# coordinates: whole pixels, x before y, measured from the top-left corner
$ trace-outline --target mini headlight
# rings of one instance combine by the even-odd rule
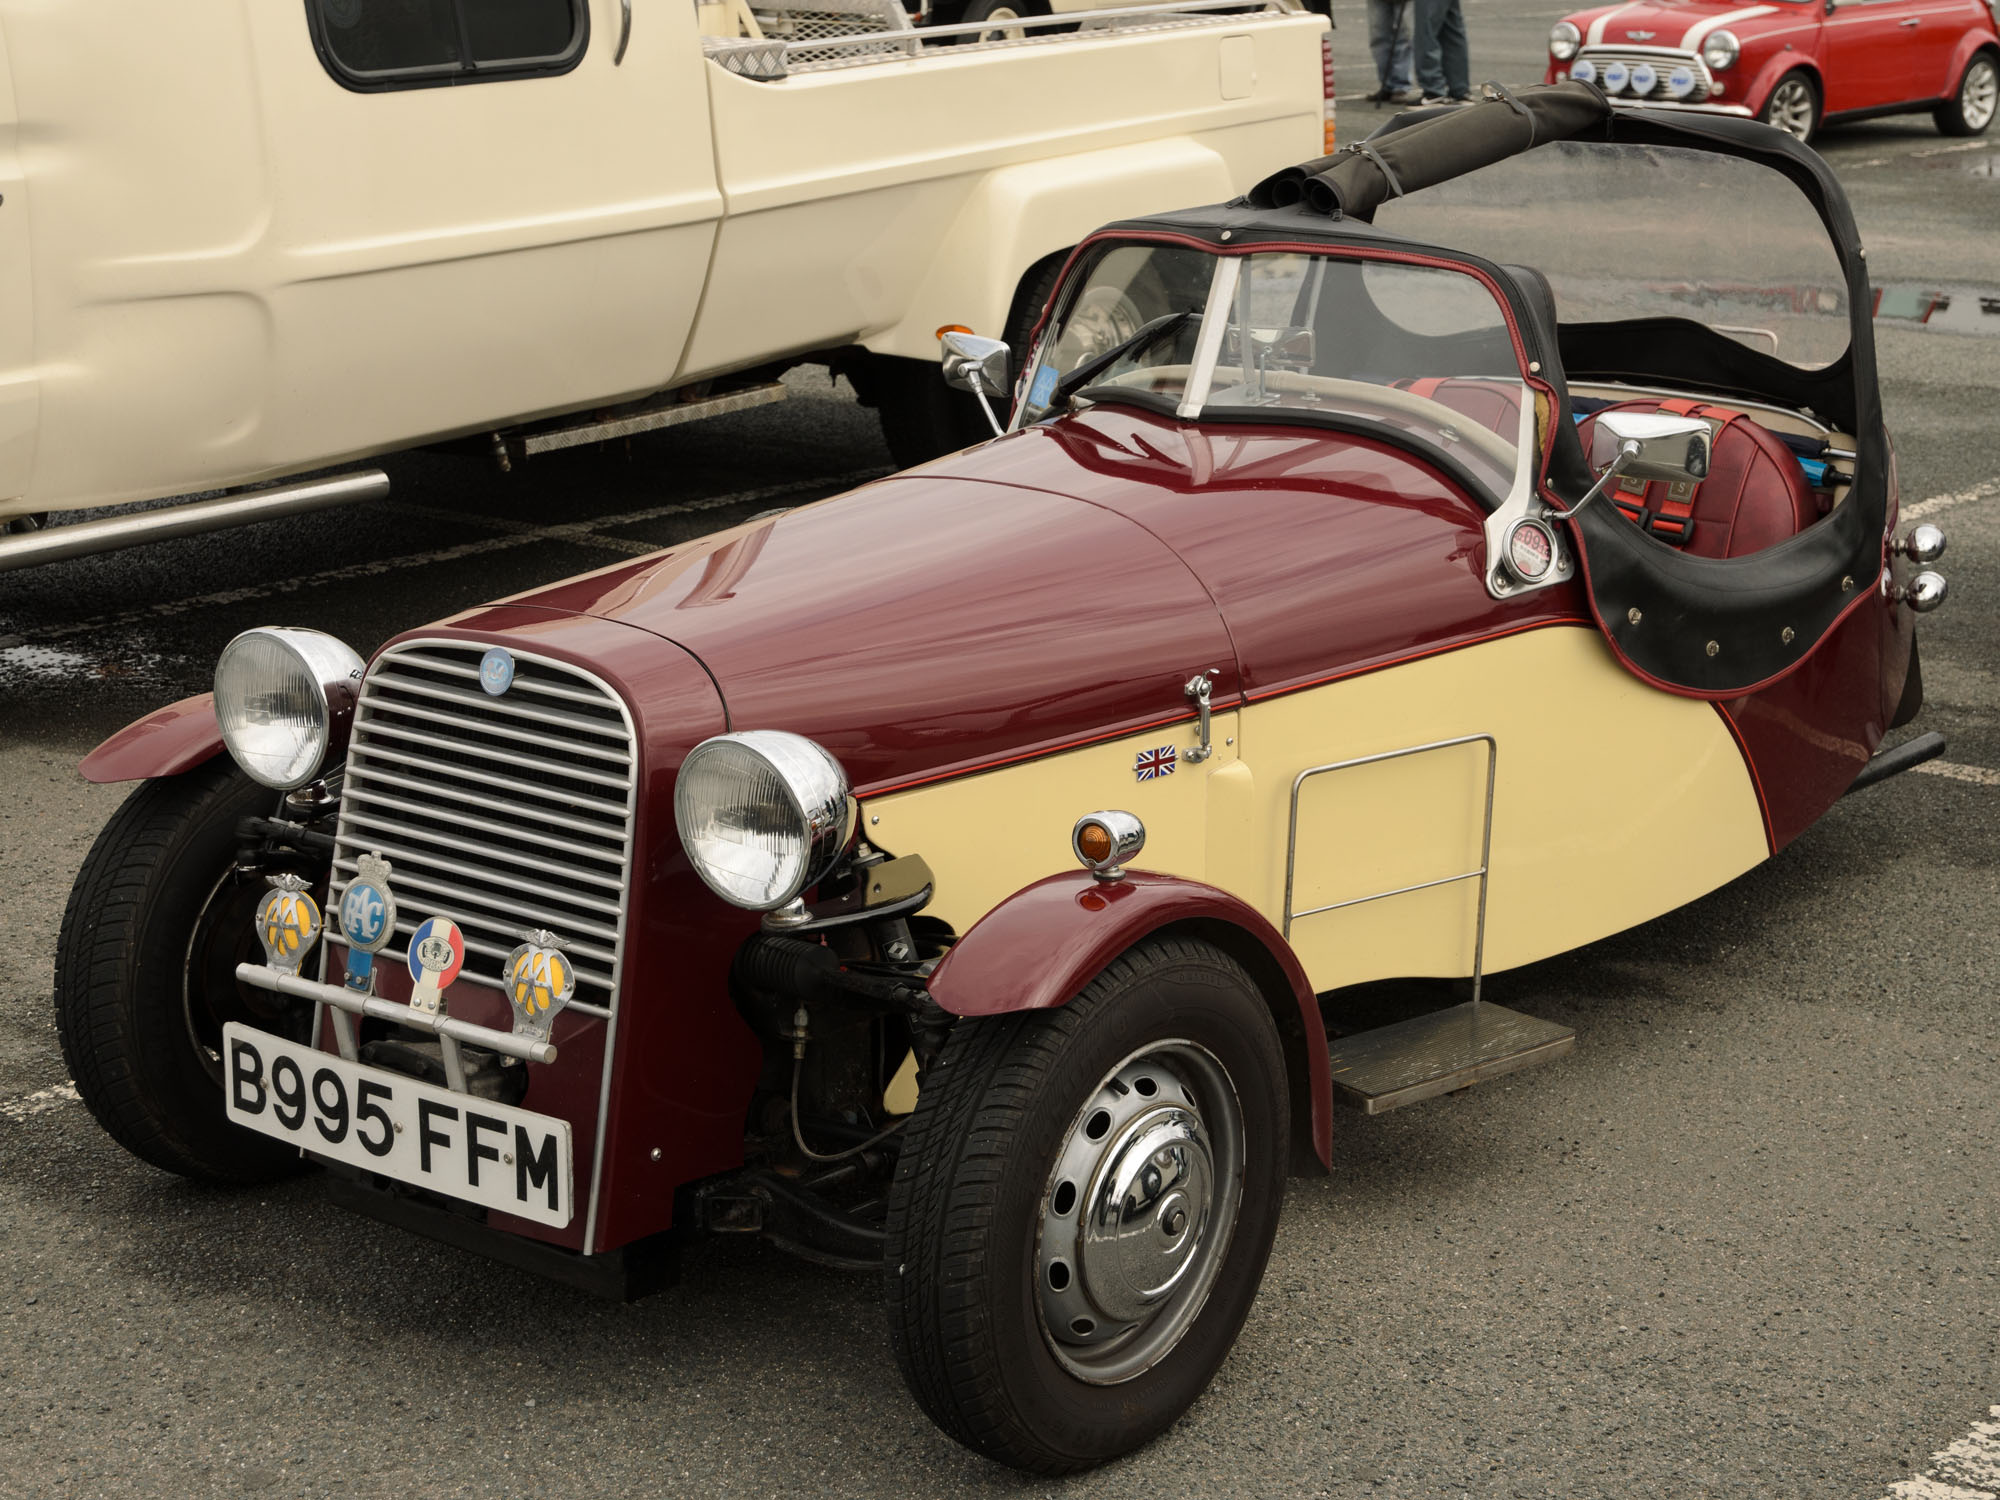
[[[258,628],[239,635],[227,644],[218,658],[214,683],[215,712],[231,757],[254,779],[279,791],[295,788],[315,778],[344,748],[364,667],[362,659],[341,641],[318,631],[292,628]]]
[[[676,820],[682,842],[697,873],[721,898],[748,910],[771,911],[788,904],[830,872],[853,834],[856,812],[844,770],[829,752],[805,737],[781,731],[761,730],[724,734],[697,744],[682,766],[675,795]]]
[[[1565,20],[1555,23],[1551,30],[1548,44],[1550,53],[1558,61],[1568,61],[1576,56],[1581,44],[1581,34],[1577,26],[1569,21]]]
[[[1725,30],[1717,30],[1710,33],[1703,42],[1702,51],[1703,60],[1711,70],[1719,72],[1728,69],[1736,62],[1740,54],[1740,42],[1732,32]]]

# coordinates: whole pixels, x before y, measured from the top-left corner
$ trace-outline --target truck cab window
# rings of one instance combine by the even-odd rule
[[[348,87],[363,89],[434,86],[568,71],[579,60],[587,43],[587,13],[583,0],[306,0],[316,49],[333,76]]]

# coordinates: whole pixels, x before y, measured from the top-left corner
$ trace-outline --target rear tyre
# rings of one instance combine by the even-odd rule
[[[1231,1348],[1253,1301],[1274,1236],[1284,1188],[1288,1118],[1286,1072],[1277,1029],[1256,985],[1232,958],[1201,942],[1152,938],[1116,961],[1065,1008],[958,1022],[924,1082],[892,1183],[887,1226],[885,1299],[892,1348],[911,1393],[946,1433],[985,1457],[1046,1475],[1084,1469],[1135,1449],[1171,1425],[1203,1391]]]
[[[1028,33],[1018,25],[1010,27],[1000,23],[1019,21],[1023,18],[1045,16],[1051,13],[1050,5],[1041,0],[970,0],[962,15],[962,22],[967,24],[990,21],[997,23],[992,29],[978,33],[972,40],[1020,39]]]
[[[2000,105],[2000,64],[1992,52],[1980,52],[1969,61],[1952,98],[1939,105],[1933,112],[1934,123],[1943,135],[1968,137],[1984,134],[1990,126]]]
[[[255,907],[269,888],[260,877],[236,873],[236,825],[244,816],[270,814],[277,796],[219,757],[192,771],[143,784],[127,799],[95,842],[75,882],[62,920],[55,969],[56,1022],[63,1056],[81,1098],[108,1133],[131,1153],[163,1169],[200,1181],[242,1183],[269,1180],[300,1169],[297,1149],[228,1123],[224,1107],[221,1029],[234,1020],[301,1041],[309,1031],[311,1009],[241,985],[234,978],[235,963],[262,958],[254,930]]]
[[[1810,74],[1802,70],[1795,70],[1783,76],[1773,88],[1759,116],[1762,121],[1793,135],[1803,142],[1810,142],[1818,131],[1822,117],[1819,91]]]
[[[938,362],[872,355],[861,370],[850,371],[865,404],[876,405],[886,444],[899,467],[909,468],[994,436],[976,397],[946,385]],[[1017,289],[1003,336],[1012,351],[1010,374],[1017,378],[1029,353],[1025,345],[1034,332],[1067,256],[1057,254],[1030,268]],[[1004,424],[1008,416],[1005,393],[993,402],[995,414]]]

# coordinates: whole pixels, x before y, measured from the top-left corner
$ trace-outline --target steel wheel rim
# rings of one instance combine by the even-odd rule
[[[993,30],[980,32],[976,37],[977,41],[1018,40],[1025,38],[1025,29],[1018,26],[1012,27],[997,27]],[[1011,6],[1003,5],[991,11],[985,20],[997,22],[1019,21],[1022,13]]]
[[[1782,81],[1775,90],[1767,111],[1770,123],[1802,140],[1810,136],[1814,114],[1814,101],[1810,87],[1801,80],[1794,78]]]
[[[1206,1048],[1185,1039],[1158,1041],[1133,1053],[1107,1074],[1071,1121],[1043,1190],[1036,1250],[1036,1307],[1044,1339],[1059,1364],[1077,1379],[1096,1386],[1123,1383],[1151,1369],[1179,1343],[1201,1312],[1225,1259],[1238,1221],[1246,1161],[1241,1103],[1226,1069]]]
[[[1990,58],[1979,57],[1970,65],[1961,86],[1959,102],[1960,113],[1967,127],[1976,132],[1982,130],[1991,122],[2000,99],[2000,75]]]

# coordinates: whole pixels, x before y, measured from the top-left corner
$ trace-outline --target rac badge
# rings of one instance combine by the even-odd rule
[[[341,931],[347,946],[345,986],[366,993],[373,988],[373,959],[390,941],[394,934],[397,911],[395,899],[387,882],[393,866],[376,851],[360,856],[357,875],[345,890],[338,911]]]
[[[289,872],[269,878],[273,889],[261,901],[256,913],[257,934],[265,950],[269,967],[296,975],[320,933],[321,915],[304,879]]]
[[[572,964],[560,948],[558,936],[543,928],[521,934],[526,940],[509,954],[505,969],[508,995],[514,1012],[514,1033],[542,1041],[548,1040],[554,1018],[574,995],[576,979]]]
[[[1170,744],[1139,752],[1135,756],[1135,776],[1138,781],[1154,780],[1172,775],[1176,767],[1177,759],[1176,747]]]
[[[479,665],[479,679],[481,687],[488,695],[497,697],[505,694],[513,683],[515,671],[515,660],[510,652],[504,648],[495,646],[486,651]]]
[[[434,1015],[442,1009],[442,991],[459,977],[465,958],[465,940],[457,924],[447,917],[434,916],[422,922],[412,937],[407,963],[414,985],[409,1004],[412,1009]]]

